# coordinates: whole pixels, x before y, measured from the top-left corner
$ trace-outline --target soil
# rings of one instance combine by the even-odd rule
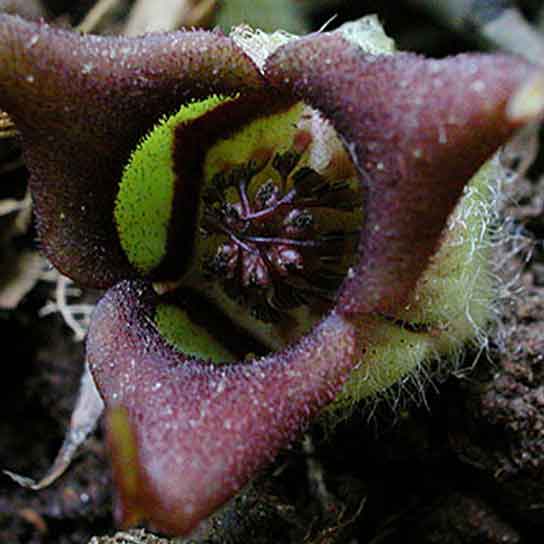
[[[502,543],[540,543],[539,531],[544,529],[544,250],[540,241],[544,235],[542,161],[540,156],[521,186],[520,204],[505,211],[515,217],[514,227],[533,239],[532,252],[516,256],[521,291],[504,306],[501,321],[485,354],[467,353],[464,372],[457,372],[427,391],[424,402],[406,402],[396,409],[385,403],[362,407],[332,431],[317,424],[260,477],[204,525],[190,543],[301,543],[392,544],[408,542],[451,544]],[[14,309],[0,311],[0,339],[7,376],[0,384],[0,467],[36,477],[45,473],[62,442],[76,396],[84,360],[84,343],[76,341],[59,313],[40,318],[40,310],[53,296],[53,284],[40,280]],[[166,544],[172,541],[141,528],[118,534],[112,520],[112,485],[101,429],[88,440],[67,473],[48,489],[38,492],[23,489],[5,477],[0,477],[0,542],[8,544]],[[421,35],[414,41],[412,8],[381,9],[389,33],[400,38],[402,48],[416,42],[416,48],[435,55],[473,47],[470,37],[460,37],[421,15]],[[25,169],[21,166],[0,174],[0,198],[24,194]],[[50,13],[74,22],[93,2],[56,2],[49,2]],[[35,248],[33,229],[9,238],[9,253]],[[365,8],[341,8],[339,21],[377,10],[378,6],[363,2]],[[0,140],[0,164],[12,163],[19,150],[11,142],[8,150]],[[316,24],[330,13],[314,13]],[[531,16],[532,3],[523,6]]]

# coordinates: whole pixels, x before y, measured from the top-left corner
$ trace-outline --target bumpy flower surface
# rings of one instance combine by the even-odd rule
[[[87,344],[87,358],[108,410],[108,433],[118,494],[118,517],[127,525],[144,518],[166,531],[185,534],[234,494],[333,399],[356,367],[377,378],[361,389],[350,379],[351,388],[362,396],[386,386],[446,341],[435,324],[446,322],[457,283],[439,281],[450,272],[459,279],[458,265],[464,254],[440,245],[463,227],[448,220],[457,205],[457,218],[471,208],[458,204],[467,183],[516,128],[542,114],[542,96],[533,108],[524,107],[519,97],[530,92],[534,69],[518,59],[495,55],[466,55],[437,61],[382,50],[387,41],[369,20],[341,31],[298,39],[277,38],[272,54],[256,51],[255,44],[209,32],[180,32],[132,38],[84,36],[0,14],[0,107],[8,112],[21,132],[43,249],[56,267],[83,285],[109,289],[95,311]],[[406,362],[391,356],[406,340],[417,354]],[[471,190],[484,191],[490,165]],[[459,337],[466,337],[466,322],[454,315]],[[476,229],[479,222],[468,220],[467,230]],[[381,356],[388,364],[380,377]]]

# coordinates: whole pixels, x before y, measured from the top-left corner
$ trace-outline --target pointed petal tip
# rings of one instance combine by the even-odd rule
[[[136,524],[144,519],[144,510],[140,507],[141,489],[141,479],[140,475],[137,444],[135,435],[129,420],[127,410],[121,406],[112,406],[107,412],[106,419],[107,439],[111,453],[112,468],[117,485],[116,491],[117,495],[116,499],[115,516],[117,524],[122,527],[127,528]]]
[[[114,514],[116,524],[123,529],[128,529],[144,522],[150,523],[152,527],[172,535],[184,535],[190,533],[202,519],[202,512],[194,508],[191,502],[181,495],[178,501],[164,503],[164,497],[157,493],[145,470],[144,462],[140,453],[142,446],[139,439],[137,424],[132,421],[128,409],[120,404],[110,406],[107,412],[106,419],[107,440],[110,450],[113,474],[116,485],[116,496]]]
[[[524,81],[519,86],[514,92],[507,104],[506,114],[509,120],[513,123],[522,125],[527,123],[541,120],[544,116],[544,71],[539,70]]]
[[[150,287],[141,282],[124,282],[110,290],[97,307],[87,342],[87,357],[108,409],[108,432],[114,479],[117,489],[117,519],[126,527],[144,518],[165,533],[180,535],[186,534],[238,492],[252,478],[273,459],[280,449],[288,445],[319,411],[334,398],[358,359],[362,344],[353,324],[338,313],[332,313],[310,333],[288,349],[249,363],[215,366],[190,358],[170,347],[158,333],[151,319],[156,298]]]
[[[311,106],[321,111],[339,133],[359,170],[361,182],[366,193],[364,218],[359,254],[364,256],[344,283],[339,296],[342,311],[349,315],[374,312],[391,313],[404,302],[438,248],[446,221],[463,192],[463,187],[491,155],[512,136],[513,131],[529,121],[538,120],[544,109],[544,81],[533,66],[516,57],[498,54],[465,54],[434,61],[408,52],[389,55],[368,55],[334,34],[308,36],[293,44],[284,45],[268,58],[265,72],[271,83],[285,92],[292,92]]]

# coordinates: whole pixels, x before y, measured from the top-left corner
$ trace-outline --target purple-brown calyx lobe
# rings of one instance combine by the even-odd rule
[[[8,112],[21,131],[42,246],[53,263],[67,275],[85,286],[110,288],[94,312],[87,345],[87,358],[110,414],[110,437],[121,519],[130,524],[144,518],[166,532],[186,533],[232,496],[298,434],[339,391],[351,369],[362,359],[372,335],[373,313],[393,314],[405,301],[440,244],[441,233],[468,180],[522,122],[508,114],[508,103],[534,69],[518,59],[495,55],[467,55],[435,61],[408,54],[369,56],[337,34],[320,34],[287,43],[268,58],[263,74],[233,40],[213,32],[180,32],[131,38],[84,36],[0,14],[0,107]],[[277,95],[288,104],[300,99],[321,112],[335,127],[357,169],[364,198],[364,216],[356,263],[348,272],[331,310],[306,336],[278,353],[230,365],[215,365],[180,353],[161,337],[152,318],[160,300],[148,278],[140,278],[122,251],[113,222],[113,208],[123,169],[132,150],[162,115],[171,113],[184,103],[217,94],[236,97],[235,112],[243,111],[245,97],[254,101],[260,92]],[[287,260],[299,267],[299,256],[285,253],[281,245],[275,247],[278,268]],[[256,214],[272,204],[253,202],[241,215]],[[227,261],[234,248],[226,247]]]
[[[431,60],[409,53],[381,56],[365,56],[356,46],[349,46],[336,34],[307,37],[282,47],[267,60],[265,72],[269,80],[283,90],[292,92],[323,113],[332,123],[343,139],[358,169],[365,194],[364,215],[365,227],[359,249],[361,260],[342,289],[338,299],[344,311],[355,314],[377,312],[390,313],[404,301],[437,249],[444,224],[460,197],[466,183],[493,152],[509,138],[521,122],[509,118],[507,104],[512,95],[535,70],[519,58],[497,55],[462,55],[442,60]]]
[[[182,104],[214,94],[232,95],[238,92],[251,92],[262,87],[262,77],[253,63],[230,39],[217,33],[200,31],[157,34],[137,38],[84,36],[41,23],[31,23],[17,17],[0,14],[0,99],[3,109],[9,112],[23,138],[26,163],[31,173],[30,180],[42,248],[54,266],[83,285],[106,288],[125,278],[137,276],[121,248],[112,218],[115,200],[123,170],[131,153],[144,135],[149,132],[162,116],[176,111]]]
[[[122,282],[108,292],[97,307],[88,338],[88,359],[101,392],[112,405],[124,407],[137,449],[137,459],[126,465],[113,460],[118,481],[125,481],[129,478],[124,471],[135,470],[136,494],[127,493],[127,486],[121,486],[121,515],[125,520],[135,521],[141,517],[150,519],[162,529],[174,533],[185,533],[235,493],[284,446],[334,397],[353,365],[358,341],[354,325],[334,313],[326,317],[311,333],[283,352],[247,363],[218,366],[189,358],[175,351],[159,334],[153,324],[153,312],[158,298],[150,286],[142,282]],[[115,443],[118,437],[109,435],[114,451],[124,446]]]

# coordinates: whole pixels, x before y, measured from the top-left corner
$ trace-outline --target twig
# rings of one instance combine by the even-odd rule
[[[191,11],[184,22],[183,20],[180,26],[190,27],[197,26],[208,26],[212,19],[218,7],[218,3],[217,0],[201,0],[196,3]]]
[[[0,0],[0,11],[12,14],[16,14],[28,19],[36,20],[47,15],[46,11],[40,0]]]
[[[8,115],[8,114],[0,110],[0,138],[6,138],[14,136],[17,134],[17,129],[16,131],[15,125]]]
[[[84,33],[89,33],[96,29],[109,14],[121,4],[121,0],[98,0],[91,10],[87,14],[81,23],[78,25],[77,30]]]
[[[28,192],[22,200],[10,199],[6,199],[0,200],[0,217],[6,215],[23,210],[28,208],[32,206],[31,198]],[[0,174],[2,171],[0,167]]]
[[[532,62],[540,64],[544,63],[544,37],[534,29],[517,9],[509,9],[504,11],[502,15],[482,27],[482,35],[489,41],[503,50],[518,54],[526,58]]]
[[[79,290],[75,291],[69,289],[72,281],[68,278],[58,273],[52,278],[47,278],[50,281],[56,281],[55,296],[55,301],[47,304],[40,311],[39,315],[43,317],[55,312],[59,312],[63,318],[66,324],[74,333],[75,340],[79,341],[83,340],[86,334],[89,320],[94,307],[92,304],[71,304],[67,301],[69,296],[76,296],[80,294]],[[42,279],[47,279],[43,276]]]
[[[35,490],[44,489],[56,481],[69,467],[79,448],[96,427],[98,421],[104,409],[104,404],[97,390],[88,366],[86,365],[81,381],[77,400],[64,441],[52,465],[42,479],[38,480],[17,474],[8,470],[2,472],[23,487]]]
[[[455,31],[476,34],[481,40],[497,48],[520,55],[535,63],[544,63],[544,38],[524,17],[512,2],[495,0],[407,0],[412,4],[428,11]]]
[[[192,26],[201,24],[212,15],[217,0],[137,0],[131,12],[125,28],[125,34],[134,36],[150,32],[169,31],[185,26]]]

